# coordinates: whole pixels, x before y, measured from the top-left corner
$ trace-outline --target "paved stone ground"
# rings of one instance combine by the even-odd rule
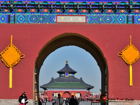
[[[80,104],[78,105],[91,105],[91,102],[80,102]],[[92,105],[100,105],[100,103],[92,103]],[[53,105],[51,104],[53,103],[50,102],[46,103],[46,105]],[[45,105],[44,103],[43,105]],[[63,105],[65,105],[64,103]]]
[[[109,104],[107,105],[140,105],[140,100],[126,100],[128,101],[124,100],[113,100],[109,101]],[[0,105],[19,105],[18,100],[19,99],[0,99]],[[80,102],[80,104],[78,105],[90,105],[92,104],[89,102]],[[26,105],[39,105],[37,104],[36,104],[32,101],[34,100],[29,100],[29,103]],[[97,103],[93,103],[92,105],[100,105],[100,102],[99,104]],[[52,103],[47,103],[46,105],[52,105]],[[44,105],[46,104],[42,104]],[[65,105],[64,103],[63,105]]]

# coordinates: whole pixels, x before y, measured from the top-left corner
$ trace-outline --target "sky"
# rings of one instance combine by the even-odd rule
[[[100,93],[101,85],[101,74],[100,69],[96,62],[96,60],[92,57],[90,53],[83,49],[79,47],[75,46],[65,46],[57,49],[48,56],[46,58],[44,61],[43,66],[42,64],[39,76],[39,84],[40,86],[47,83],[51,80],[52,77],[55,78],[59,76],[57,72],[58,70],[62,69],[65,65],[66,61],[68,61],[69,66],[77,72],[75,75],[76,78],[78,78],[82,77],[85,82],[95,87],[90,91],[96,94]],[[40,90],[42,90],[41,88]]]

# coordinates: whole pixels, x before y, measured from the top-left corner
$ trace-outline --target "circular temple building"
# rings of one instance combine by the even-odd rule
[[[43,88],[45,91],[45,93],[43,94],[47,95],[49,101],[51,101],[53,97],[57,97],[58,93],[59,95],[60,93],[63,98],[67,98],[71,97],[71,95],[77,96],[76,97],[84,100],[90,97],[92,92],[88,91],[94,87],[84,82],[82,78],[79,79],[75,77],[75,75],[77,72],[70,67],[68,63],[69,62],[66,62],[65,67],[58,71],[57,72],[59,75],[60,76],[54,79],[53,77],[47,84],[42,85],[41,88]]]

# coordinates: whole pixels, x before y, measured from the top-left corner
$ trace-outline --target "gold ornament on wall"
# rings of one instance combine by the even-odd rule
[[[132,38],[130,35],[130,44],[123,49],[119,54],[120,56],[125,62],[126,63],[129,65],[129,85],[132,86],[133,86],[133,73],[132,70],[133,72],[132,64],[134,64],[138,59],[139,61],[140,56],[140,52],[139,51],[134,45],[133,43],[132,45]]]
[[[12,70],[13,72],[12,68],[20,62],[21,58],[23,58],[23,56],[24,56],[21,52],[13,43],[13,37],[11,34],[11,38],[10,43],[0,54],[1,61],[9,68],[9,88],[12,88]]]

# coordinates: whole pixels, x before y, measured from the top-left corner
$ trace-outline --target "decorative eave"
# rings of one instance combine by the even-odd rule
[[[89,90],[93,88],[94,88],[94,87],[86,83],[81,79],[80,79],[73,77],[66,77],[68,78],[65,77],[61,78],[63,77],[59,77],[55,79],[53,79],[48,83],[41,86],[41,88],[45,89],[43,90],[52,89],[84,89]]]
[[[83,83],[87,88],[87,90],[89,90],[95,87],[93,86],[91,86],[91,85],[84,82],[82,78],[80,78],[81,83]]]

